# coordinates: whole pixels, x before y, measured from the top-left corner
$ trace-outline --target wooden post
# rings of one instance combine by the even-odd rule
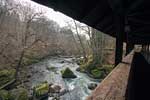
[[[126,47],[126,55],[130,53],[133,49],[134,48],[134,44],[129,42],[127,42]]]
[[[145,57],[146,54],[146,45],[144,43],[142,46],[142,52]]]
[[[146,54],[146,58],[148,61],[149,55],[149,45],[147,43],[146,48],[146,52],[145,50]]]
[[[125,31],[124,33],[125,20],[124,16],[120,14],[119,14],[115,16],[115,20],[116,34],[116,44],[115,59],[115,66],[119,64],[122,60],[123,48],[123,38]]]
[[[116,1],[112,0],[108,0],[110,7],[111,7],[114,14],[114,23],[116,30],[116,49],[115,53],[116,51],[115,56],[115,66],[119,64],[122,60],[123,48],[123,38],[125,35],[125,31],[124,33],[125,29],[124,29],[125,27],[125,20],[126,10],[125,12],[126,8],[125,10],[126,6],[125,8],[126,4],[125,6],[126,3],[125,2],[127,1],[123,0],[114,0]]]
[[[123,43],[121,39],[120,41],[119,37],[117,40],[116,38],[116,45],[115,58],[115,66],[116,66],[122,61],[123,47]]]

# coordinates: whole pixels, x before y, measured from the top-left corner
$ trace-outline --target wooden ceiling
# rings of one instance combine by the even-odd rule
[[[125,19],[125,25],[124,27],[125,33],[121,33],[119,34],[124,34],[124,41],[130,40],[133,43],[143,44],[144,43],[150,43],[150,0],[32,0],[34,1],[41,4],[49,7],[55,9],[53,10],[59,11],[77,20],[86,24],[103,32],[110,35],[115,37],[116,36],[115,23],[114,16],[117,14],[123,14]],[[128,40],[127,38],[128,36]]]

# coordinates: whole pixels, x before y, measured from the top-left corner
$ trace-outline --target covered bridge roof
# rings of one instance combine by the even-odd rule
[[[103,32],[110,35],[115,37],[116,36],[115,23],[116,20],[114,20],[115,15],[123,15],[124,17],[125,22],[125,26],[124,28],[125,32],[128,32],[128,34],[121,33],[119,34],[124,34],[124,38],[123,36],[124,41],[130,40],[133,43],[141,43],[139,44],[146,43],[150,43],[150,0],[32,0],[36,2],[52,8],[57,11],[59,11],[77,20],[86,24]],[[127,38],[128,36],[128,40]]]

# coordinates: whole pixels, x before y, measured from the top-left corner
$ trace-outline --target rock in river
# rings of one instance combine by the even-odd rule
[[[4,90],[0,90],[0,100],[29,100],[28,95],[28,93],[26,89],[22,88],[17,88],[19,89],[14,89],[10,91]]]
[[[67,67],[67,68],[61,71],[63,79],[64,78],[76,78],[77,76],[73,73],[71,69]]]
[[[88,85],[88,89],[93,90],[97,87],[97,84],[95,83],[91,83],[89,84]]]
[[[61,89],[61,86],[57,85],[51,85],[53,86],[49,87],[49,91],[52,93],[59,93]]]

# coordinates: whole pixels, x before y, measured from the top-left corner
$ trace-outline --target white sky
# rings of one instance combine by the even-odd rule
[[[16,2],[20,1],[21,3],[28,2],[35,6],[37,6],[33,8],[37,9],[35,8],[38,7],[39,7],[43,9],[45,14],[45,16],[46,16],[50,19],[54,20],[55,21],[62,27],[67,25],[66,22],[67,21],[71,20],[73,19],[69,17],[57,11],[58,12],[55,11],[51,8],[46,7],[42,5],[36,3],[30,0],[15,0]]]
[[[66,21],[72,20],[73,19],[59,12],[54,11],[53,9],[49,8],[49,9],[46,14],[46,16],[49,16],[47,17],[57,22],[61,27],[66,26]]]
[[[67,22],[73,23],[71,22],[73,21],[72,18],[65,15],[57,11],[55,11],[51,8],[49,8],[45,6],[38,4],[30,0],[14,0],[17,2],[22,2],[20,3],[25,4],[28,3],[32,5],[30,6],[34,7],[32,8],[36,10],[34,11],[38,10],[38,8],[42,9],[44,11],[45,15],[46,16],[50,19],[56,21],[59,25],[61,27],[67,26]],[[79,30],[79,34],[82,34],[85,35],[88,39],[88,35],[83,32],[86,32],[79,29],[78,32]],[[84,24],[82,23],[82,25],[86,25]],[[74,24],[72,24],[73,26],[74,28]],[[74,32],[73,28],[72,31]]]

